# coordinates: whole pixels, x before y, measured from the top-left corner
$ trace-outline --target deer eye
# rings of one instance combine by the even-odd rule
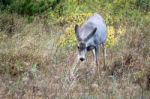
[[[78,49],[81,47],[77,46]]]

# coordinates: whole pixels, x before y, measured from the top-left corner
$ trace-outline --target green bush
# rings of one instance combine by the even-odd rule
[[[24,15],[28,15],[32,16],[38,14],[39,14],[47,10],[54,10],[57,4],[59,4],[60,0],[37,0],[39,1],[31,0],[20,0],[22,1],[18,0],[4,0],[0,1],[1,6],[2,5],[1,9],[6,9],[10,11],[11,12],[17,12],[19,14]]]
[[[136,6],[140,9],[146,12],[148,12],[149,9],[150,11],[150,0],[136,0]]]

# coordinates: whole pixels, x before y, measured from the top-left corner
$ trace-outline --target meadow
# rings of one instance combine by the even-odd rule
[[[150,0],[72,0],[23,0],[19,2],[19,0],[1,0],[0,3],[0,99],[149,99],[150,97]],[[106,47],[106,70],[103,69],[103,54],[100,53],[99,67],[101,72],[97,75],[92,74],[94,65],[93,56],[90,51],[87,56],[87,61],[78,65],[78,70],[75,74],[77,79],[71,79],[70,73],[76,61],[77,53],[77,42],[75,37],[74,28],[75,24],[81,25],[95,12],[101,14],[106,22],[108,31]]]

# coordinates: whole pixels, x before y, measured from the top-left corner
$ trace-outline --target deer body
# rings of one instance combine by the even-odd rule
[[[78,59],[82,61],[86,60],[85,59],[85,56],[88,50],[89,51],[93,51],[94,56],[95,58],[96,64],[98,64],[98,60],[99,50],[101,43],[103,46],[106,41],[107,34],[107,30],[106,25],[101,15],[100,15],[96,13],[94,13],[94,15],[90,17],[89,18],[81,27],[80,29],[78,25],[75,26],[75,30],[76,36],[78,43],[78,52],[79,50]]]

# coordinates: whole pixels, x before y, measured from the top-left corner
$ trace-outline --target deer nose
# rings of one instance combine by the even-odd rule
[[[86,59],[84,58],[80,58],[81,61],[84,61]]]

